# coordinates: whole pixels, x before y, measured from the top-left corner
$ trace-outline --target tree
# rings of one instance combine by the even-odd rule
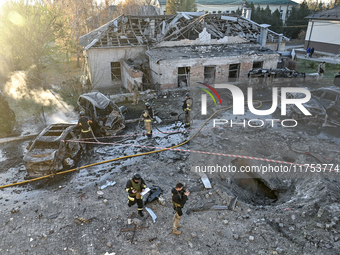
[[[178,12],[196,12],[197,10],[195,0],[167,0],[166,5],[166,13],[169,14],[175,14]]]
[[[271,21],[272,19],[271,23],[272,27],[271,28],[272,30],[278,33],[282,33],[283,29],[283,22],[281,18],[281,14],[277,8],[272,14],[271,17]]]
[[[16,69],[25,70],[32,66],[35,66],[38,80],[42,81],[41,74],[44,68],[58,59],[59,46],[56,42],[58,38],[64,36],[67,29],[67,24],[63,18],[63,10],[59,7],[41,3],[21,0],[17,2],[7,2],[2,6],[0,18],[0,50],[9,53],[10,56]]]
[[[293,7],[291,13],[286,22],[287,29],[286,27],[284,30],[284,34],[288,37],[292,38],[293,39],[298,38],[298,36],[301,32],[302,31],[306,31],[308,25],[308,21],[305,17],[309,15],[311,12],[306,1],[303,1],[299,6],[299,8]]]
[[[80,60],[81,48],[79,44],[79,37],[82,35],[87,33],[85,24],[87,19],[90,17],[94,17],[97,12],[103,8],[102,6],[97,6],[94,2],[94,0],[61,0],[55,1],[55,5],[64,10],[63,15],[64,20],[66,21],[69,28],[65,33],[63,37],[59,37],[59,41],[63,41],[63,38],[67,38],[67,41],[64,40],[64,48],[66,52],[68,60],[71,54],[75,52],[77,57],[77,66],[80,67]]]

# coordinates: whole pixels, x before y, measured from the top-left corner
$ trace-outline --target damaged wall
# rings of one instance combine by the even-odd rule
[[[182,59],[166,60],[161,60],[157,62],[150,60],[150,66],[153,84],[158,83],[161,90],[165,89],[178,88],[178,68],[183,67],[189,67],[189,79],[190,86],[197,86],[197,82],[204,82],[204,77],[205,67],[215,67],[215,83],[224,83],[230,81],[229,77],[230,71],[230,65],[239,64],[238,75],[239,79],[248,79],[248,72],[253,69],[253,62],[263,62],[263,68],[276,68],[279,57],[279,54],[267,54],[263,55],[253,54],[251,55],[227,56],[223,57]]]
[[[140,71],[135,69],[129,65],[128,64],[126,61],[122,60],[121,63],[122,82],[122,85],[126,88],[131,92],[133,92],[132,89],[132,87],[135,80],[138,84],[142,84],[143,72]]]
[[[126,47],[104,48],[91,48],[83,53],[87,58],[88,65],[91,71],[90,74],[90,79],[92,83],[93,88],[108,88],[123,85],[122,81],[123,75],[120,71],[120,79],[113,79],[111,74],[112,66],[117,65],[122,69],[121,65],[121,61],[131,58],[138,58],[141,54],[145,52],[146,46],[141,46],[139,47]],[[127,86],[125,83],[124,85],[126,88]],[[112,65],[111,63],[117,63]],[[116,66],[112,68],[117,68]]]

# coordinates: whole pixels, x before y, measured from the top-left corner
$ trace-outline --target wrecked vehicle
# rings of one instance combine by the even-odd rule
[[[287,83],[291,83],[290,86],[297,86],[296,82],[300,82],[303,83],[306,76],[306,74],[305,73],[301,73],[294,70],[291,70],[287,68],[279,69],[263,69],[259,68],[261,69],[254,69],[248,72],[248,78],[250,85],[255,84],[255,85],[260,84],[267,86],[271,86],[276,83],[282,83],[283,79],[287,79],[285,84],[287,85]]]
[[[304,118],[309,119],[313,118],[314,119],[323,119],[326,115],[326,111],[322,104],[320,103],[318,99],[317,99],[312,96],[310,100],[306,103],[301,104],[313,115],[311,116],[305,116],[301,111],[295,104],[291,104],[287,105],[287,111],[286,113],[288,117],[296,120],[298,119],[302,119]],[[299,93],[291,92],[285,94],[287,99],[291,99],[295,98],[296,99],[300,98],[304,98],[307,96],[303,93]],[[281,104],[280,100],[279,98],[278,108],[280,108]]]
[[[79,131],[76,124],[52,124],[47,127],[29,144],[27,152],[23,159],[24,160],[27,173],[27,178],[34,178],[46,175],[60,171],[67,167],[74,165],[74,160],[79,154],[81,147],[79,143],[73,142],[69,142],[66,140],[77,140]]]
[[[91,125],[95,135],[98,136],[104,136],[111,135],[125,128],[125,119],[121,111],[116,104],[115,104],[108,98],[100,92],[93,92],[81,95],[80,95],[77,103],[80,111],[84,111],[86,117],[92,120],[93,123]]]
[[[312,96],[318,99],[318,100],[326,110],[328,116],[331,120],[335,121],[340,122],[340,89],[339,87],[331,86],[332,87],[327,87],[316,89],[311,91]]]

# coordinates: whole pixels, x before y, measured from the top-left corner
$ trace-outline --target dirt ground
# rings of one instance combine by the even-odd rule
[[[308,120],[299,120],[296,127],[286,128],[275,122],[274,127],[269,123],[261,127],[239,126],[213,128],[214,119],[242,122],[257,118],[247,110],[245,116],[234,117],[231,109],[220,111],[198,131],[211,114],[221,108],[208,101],[208,111],[206,117],[200,114],[200,93],[196,90],[191,90],[194,102],[192,126],[188,129],[183,128],[182,102],[186,91],[182,90],[162,91],[155,100],[150,100],[157,115],[163,122],[154,126],[152,139],[143,136],[143,128],[137,128],[137,123],[130,123],[120,135],[132,135],[127,137],[101,138],[106,144],[95,144],[87,157],[81,157],[76,166],[83,166],[124,156],[149,152],[187,142],[176,149],[113,161],[90,167],[64,175],[25,185],[1,189],[0,200],[0,223],[2,227],[0,245],[1,254],[172,254],[336,254],[340,254],[340,230],[338,213],[340,209],[339,183],[340,159],[340,127],[322,127],[322,121]],[[145,217],[137,216],[137,206],[127,207],[126,182],[137,172],[141,174],[148,187],[159,186],[163,191],[164,205],[156,201],[146,204],[157,216],[155,223],[145,209]],[[3,185],[23,180],[26,174],[22,156],[29,141],[1,145],[0,178]],[[182,233],[179,237],[172,234],[172,221],[174,214],[171,201],[171,189],[180,181],[191,191],[182,218]],[[128,108],[126,119],[139,118],[144,102],[136,106],[125,103]],[[236,196],[237,202],[234,210],[215,210],[211,205],[228,206]],[[212,185],[211,189],[205,189],[200,176],[203,172],[207,175]],[[277,110],[272,115],[264,116],[259,119],[284,119]],[[257,99],[265,101],[269,92],[263,89],[257,95]],[[115,185],[99,190],[107,180],[116,181]],[[235,170],[217,172],[218,167],[226,166]],[[241,172],[242,166],[262,171]],[[227,98],[223,91],[218,91],[223,99]],[[226,107],[230,105],[229,100],[222,100]],[[270,108],[265,102],[261,109]],[[131,136],[137,131],[137,137]]]

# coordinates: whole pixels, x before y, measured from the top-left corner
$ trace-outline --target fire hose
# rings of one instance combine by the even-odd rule
[[[158,150],[152,151],[136,154],[119,157],[116,158],[103,161],[94,163],[87,165],[55,173],[46,175],[36,178],[20,182],[13,183],[11,184],[0,186],[0,189],[11,187],[19,185],[27,184],[35,181],[40,180],[58,175],[69,173],[90,167],[99,165],[116,161],[123,159],[142,156],[160,152],[175,148],[182,146],[187,143],[191,140],[198,134],[214,115],[221,111],[229,110],[233,107],[231,106],[228,107],[225,107],[220,109],[213,113],[191,137],[187,140],[177,145]],[[260,104],[258,107],[259,109],[262,105],[262,102],[260,101],[259,100]],[[253,100],[256,101],[258,100]]]

